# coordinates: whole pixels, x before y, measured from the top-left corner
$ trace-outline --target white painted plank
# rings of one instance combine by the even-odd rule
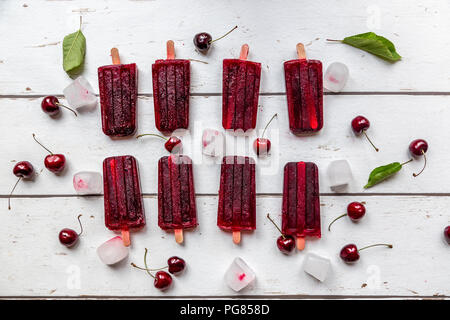
[[[119,296],[238,296],[223,284],[223,274],[234,257],[241,256],[257,273],[255,288],[243,291],[241,295],[306,295],[435,296],[439,295],[450,296],[448,261],[450,257],[449,247],[443,240],[443,228],[450,223],[447,209],[450,205],[449,197],[396,197],[392,196],[350,197],[322,196],[322,239],[307,241],[306,250],[289,256],[282,255],[276,247],[277,231],[264,215],[269,211],[277,222],[280,222],[281,197],[257,197],[257,230],[252,234],[244,234],[241,246],[232,244],[231,235],[218,229],[216,225],[217,197],[197,197],[199,227],[196,231],[186,232],[184,246],[177,245],[172,235],[157,228],[157,201],[155,197],[144,199],[148,225],[141,231],[132,234],[132,245],[129,259],[114,268],[102,264],[96,254],[97,246],[115,235],[104,227],[102,198],[65,198],[17,199],[14,203],[16,210],[13,214],[3,212],[0,228],[0,296],[78,296],[82,295]],[[130,261],[142,265],[144,246],[150,249],[150,266],[161,267],[171,255],[179,255],[187,261],[188,267],[186,274],[174,278],[174,287],[163,294],[153,287],[153,280],[148,275],[129,266]],[[306,252],[313,252],[329,257],[332,262],[332,275],[322,284],[300,270]],[[376,248],[361,252],[361,261],[351,266],[345,264],[337,257],[341,247],[348,243],[355,243],[360,247],[379,242],[388,242],[394,244],[394,249]],[[345,218],[335,224],[331,233],[326,230],[328,223],[343,211],[350,201],[366,201],[367,213],[358,225]],[[76,247],[68,249],[60,245],[57,238],[59,230],[65,227],[77,228],[76,215],[83,213],[85,233]],[[79,270],[80,288],[70,287],[71,277]]]
[[[354,171],[354,180],[346,191],[350,192],[401,193],[449,193],[450,172],[446,169],[450,159],[446,119],[450,118],[450,97],[388,96],[325,96],[325,123],[323,131],[314,136],[298,137],[289,132],[285,96],[261,97],[258,124],[261,129],[276,111],[280,115],[272,124],[269,132],[273,145],[272,156],[265,160],[258,160],[257,193],[282,193],[283,165],[289,161],[313,161],[320,167],[320,192],[330,192],[326,171],[329,161],[343,158],[348,159]],[[14,161],[29,160],[42,172],[33,183],[20,183],[15,194],[73,194],[72,177],[75,172],[87,170],[101,171],[103,158],[114,155],[132,154],[139,160],[143,193],[157,193],[157,161],[162,156],[167,155],[161,139],[149,137],[138,140],[131,138],[120,140],[112,140],[103,134],[101,129],[99,109],[91,113],[83,113],[77,118],[67,111],[59,119],[52,119],[40,110],[40,99],[28,99],[2,99],[2,116],[0,120],[0,144],[2,148],[0,155],[0,177],[3,182],[0,188],[0,195],[7,195],[16,179],[11,172]],[[201,154],[201,128],[212,128],[221,129],[221,97],[191,97],[191,135],[183,136],[184,152],[194,160],[195,166],[194,171],[196,192],[202,194],[217,194],[219,184],[220,166]],[[421,159],[409,164],[393,178],[365,191],[363,187],[371,170],[377,166],[396,161],[405,161],[409,158],[408,145],[414,138],[424,138],[429,142],[428,167],[420,177],[412,178],[412,172],[420,170],[423,163]],[[56,176],[42,166],[46,152],[32,140],[32,132],[55,153],[63,153],[67,156],[68,168],[62,176]],[[350,120],[359,113],[366,116],[373,122],[368,133],[380,149],[379,153],[375,152],[363,136],[357,138],[350,129]],[[155,132],[152,98],[141,98],[138,103],[139,117],[139,132]],[[255,156],[251,146],[256,133],[246,139],[227,135],[228,153]],[[240,144],[234,149],[234,139]]]
[[[445,0],[424,1],[420,0],[409,1],[407,5],[402,0],[386,1],[365,0],[356,2],[348,0],[340,1],[266,1],[260,2],[235,0],[212,2],[205,0],[193,1],[188,4],[181,1],[53,1],[35,0],[31,1],[1,1],[0,6],[1,13],[0,30],[5,37],[0,54],[0,95],[62,93],[63,88],[70,83],[70,79],[62,69],[62,41],[64,36],[77,30],[80,12],[83,16],[83,31],[87,39],[87,51],[84,75],[97,89],[97,67],[110,63],[109,50],[114,46],[119,48],[123,63],[137,62],[139,69],[139,92],[152,93],[150,68],[154,60],[165,57],[165,42],[169,39],[175,40],[177,56],[181,58],[192,58],[207,61],[208,65],[193,62],[191,88],[192,93],[221,93],[222,59],[238,56],[241,44],[248,42],[250,46],[250,59],[261,62],[263,66],[261,92],[285,92],[282,62],[295,58],[295,43],[302,42],[306,43],[308,57],[322,60],[325,69],[333,61],[340,61],[349,65],[351,78],[345,91],[448,91],[450,80],[448,73],[450,66],[447,54],[450,50],[449,37],[437,37],[450,31],[450,7]],[[348,35],[372,31],[385,36],[394,42],[403,60],[393,65],[364,52],[341,44],[327,43],[326,38],[340,39]],[[238,29],[226,39],[216,43],[207,57],[195,52],[192,40],[195,33],[207,31],[217,38],[235,25],[239,25]]]

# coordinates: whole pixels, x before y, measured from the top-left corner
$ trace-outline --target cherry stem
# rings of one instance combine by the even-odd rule
[[[364,129],[363,132],[367,139],[376,151],[378,152],[379,150],[373,143],[368,136],[365,131]]]
[[[153,136],[158,137],[162,139],[167,141],[169,139],[167,138],[157,134],[141,134],[135,137],[137,138],[137,139],[144,136]]]
[[[80,23],[79,28],[81,31],[82,21],[82,17],[80,14]]]
[[[10,203],[11,197],[18,184],[22,178],[23,177],[19,177],[17,181],[12,189],[8,198],[8,210],[12,210],[11,209]]]
[[[78,236],[82,236],[81,235],[83,232],[83,228],[80,218],[82,215],[83,214],[79,214],[77,218],[80,226],[81,231],[80,232],[78,235]]]
[[[209,45],[210,44],[221,39],[225,37],[232,32],[237,28],[239,27],[237,25],[229,31],[227,33],[220,37],[214,40],[209,41]]]
[[[146,271],[159,271],[165,269],[169,268],[168,267],[168,266],[157,269],[148,269],[141,267],[138,266],[132,262],[131,265],[132,266],[135,268]]]
[[[47,148],[37,140],[34,133],[32,135],[34,140],[42,147],[52,155],[54,154]]]
[[[280,233],[282,235],[283,239],[286,239],[285,236],[281,230],[278,226],[271,218],[269,213],[268,212],[267,217],[270,220]]]
[[[69,110],[75,114],[75,116],[78,116],[76,112],[72,109],[60,103],[56,103],[57,106],[62,107],[68,110]]]
[[[427,162],[426,157],[424,150],[422,150],[422,154],[424,157],[424,165],[422,169],[421,169],[419,173],[415,174],[417,173],[413,173],[413,176],[416,177],[421,174],[424,170],[426,166]]]
[[[342,42],[342,40],[328,39],[325,40],[327,41],[338,42]]]
[[[349,215],[347,214],[343,214],[341,215],[336,218],[330,223],[328,227],[328,231],[331,231],[331,226],[334,222],[343,217]]]
[[[412,159],[409,160],[403,163],[401,163],[401,167],[402,166],[411,162],[412,161],[414,160]]]
[[[277,117],[277,113],[275,113],[266,125],[263,131],[261,139],[262,137],[263,139],[266,130],[274,118]]]
[[[144,264],[146,269],[149,269],[147,263],[147,256],[148,250],[149,249],[145,248],[144,260]],[[146,270],[146,271],[151,277],[155,278],[151,273],[150,271]]]
[[[205,64],[210,64],[208,62],[196,59],[187,59],[190,61],[199,62]]]
[[[361,248],[362,249],[358,249],[358,251],[361,251],[366,249],[369,248],[377,246],[385,246],[389,248],[393,248],[393,245],[391,244],[373,244],[375,245],[371,245]]]

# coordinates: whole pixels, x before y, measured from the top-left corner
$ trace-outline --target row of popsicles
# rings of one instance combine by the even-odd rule
[[[289,118],[290,129],[296,134],[316,132],[323,127],[323,100],[322,63],[317,60],[307,60],[303,45],[299,43],[297,47],[298,59],[286,61],[284,65]],[[107,136],[116,137],[132,135],[136,131],[137,71],[136,64],[121,64],[117,48],[112,48],[111,53],[113,65],[98,67],[98,75],[103,131]],[[174,41],[167,41],[167,60],[156,60],[152,67],[153,95],[154,99],[155,121],[157,129],[165,133],[170,133],[177,129],[187,129],[189,124],[190,61],[183,59],[175,59]],[[256,127],[261,69],[261,64],[247,60],[249,48],[245,43],[242,47],[239,59],[223,59],[222,125],[224,129],[239,130],[247,131]]]
[[[103,165],[105,221],[106,227],[112,230],[121,231],[124,245],[129,246],[130,242],[129,230],[142,228],[146,223],[142,198],[137,161],[132,155],[105,158]],[[284,168],[284,178],[282,212],[282,232],[286,235],[291,235],[297,238],[297,246],[300,251],[305,247],[305,236],[321,237],[319,189],[318,180],[318,167],[312,162],[288,162]],[[158,163],[158,225],[164,230],[173,230],[178,243],[183,243],[183,230],[195,228],[197,224],[197,217],[193,176],[193,168],[191,159],[184,155],[171,155],[162,157]],[[241,238],[241,231],[250,231],[256,229],[256,209],[255,164],[253,158],[241,156],[225,156],[222,161],[221,168],[217,224],[221,229],[233,233],[233,241],[238,244]]]

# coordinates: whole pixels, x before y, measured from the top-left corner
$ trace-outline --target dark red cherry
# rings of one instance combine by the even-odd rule
[[[44,97],[41,103],[41,107],[44,112],[52,116],[53,116],[57,115],[60,111],[60,107],[66,108],[72,112],[77,116],[77,113],[72,109],[59,103],[59,101],[57,97],[53,96],[47,96],[45,97]]]
[[[59,241],[64,245],[67,247],[71,247],[72,246],[77,242],[78,238],[78,233],[73,230],[68,228],[65,228],[61,230],[59,234]]]
[[[62,154],[52,154],[46,156],[44,162],[46,168],[50,171],[54,173],[58,173],[64,170],[66,159],[64,155]]]
[[[268,155],[269,152],[271,147],[271,143],[269,139],[265,138],[257,138],[254,142],[253,146],[254,148],[255,153],[259,156],[264,156]]]
[[[193,40],[194,44],[198,51],[199,51],[202,53],[206,53],[209,49],[211,45],[212,41],[212,37],[209,33],[203,32],[195,35]]]
[[[21,178],[27,179],[31,178],[34,172],[34,169],[31,163],[27,161],[21,161],[16,164],[13,169],[13,174],[18,177]]]
[[[182,146],[182,142],[179,138],[175,136],[172,136],[166,141],[165,146],[166,150],[172,153],[176,153],[180,150]]]
[[[169,288],[172,283],[172,278],[169,273],[168,273],[164,271],[160,271],[156,273],[154,277],[154,285],[157,289],[164,290],[168,288]]]
[[[340,258],[347,263],[352,263],[357,261],[360,257],[359,252],[368,248],[369,248],[377,246],[388,246],[386,247],[390,248],[394,247],[390,244],[376,244],[364,247],[358,250],[355,244],[348,244],[341,249],[340,254]]]
[[[450,225],[448,226],[444,229],[444,235],[446,240],[449,245],[450,243]]]
[[[363,133],[364,134],[366,138],[376,151],[378,152],[379,150],[373,143],[368,136],[366,132],[366,130],[370,127],[370,123],[368,119],[363,116],[357,116],[352,120],[351,124],[352,128],[355,133],[355,134],[359,134]]]
[[[176,256],[174,256],[168,259],[168,271],[172,274],[178,274],[182,272],[185,269],[186,265],[185,261],[183,259]]]
[[[287,254],[291,253],[294,249],[296,244],[295,245],[295,240],[292,236],[288,235],[281,236],[277,238],[277,246],[280,251],[286,254]]]
[[[414,156],[423,156],[424,158],[424,165],[422,169],[421,169],[419,173],[413,173],[413,176],[416,177],[421,174],[424,170],[427,162],[425,153],[427,152],[428,148],[428,144],[425,140],[421,139],[417,139],[413,141],[412,141],[409,146],[410,153]]]
[[[365,207],[362,203],[358,202],[352,202],[348,205],[347,210],[347,214],[351,220],[355,221],[355,222],[359,220],[364,216],[366,211]]]

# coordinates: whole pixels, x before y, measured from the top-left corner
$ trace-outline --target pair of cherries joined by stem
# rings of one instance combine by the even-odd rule
[[[175,275],[179,275],[185,270],[186,264],[183,259],[176,256],[171,257],[167,260],[168,265],[164,267],[156,269],[151,269],[148,267],[147,260],[148,249],[145,247],[144,259],[144,263],[145,267],[140,267],[133,263],[131,263],[131,266],[138,269],[146,271],[154,280],[154,285],[156,289],[163,290],[168,289],[171,285],[173,281],[172,276],[168,273]],[[169,273],[162,270],[164,269],[168,269]],[[152,274],[153,271],[157,271],[155,275]]]
[[[426,158],[425,154],[428,149],[428,144],[425,140],[421,139],[416,139],[410,143],[409,148],[410,153],[415,157],[424,156],[424,165],[419,173],[413,173],[413,176],[416,177],[421,174],[424,170],[426,166]],[[357,116],[352,120],[351,125],[353,130],[355,134],[359,134],[363,133],[367,139],[377,152],[380,150],[375,146],[366,133],[366,131],[370,126],[370,121],[363,116]]]
[[[193,41],[195,46],[200,53],[206,54],[210,48],[213,42],[217,41],[225,37],[239,27],[237,26],[236,26],[222,36],[214,40],[213,40],[211,35],[209,33],[203,32],[199,33],[195,35]]]
[[[72,112],[77,116],[77,113],[72,109],[60,103],[59,102],[58,98],[54,96],[48,96],[44,97],[41,103],[41,107],[43,111],[51,116],[55,116],[59,114],[61,109],[60,110],[61,107],[71,111]]]
[[[271,141],[268,139],[263,137],[268,127],[275,117],[277,117],[277,113],[276,115],[275,113],[266,125],[263,131],[261,138],[256,138],[253,144],[254,150],[258,157],[259,156],[266,156],[268,155],[271,148]]]
[[[83,226],[82,226],[80,218],[83,215],[79,214],[77,218],[80,226],[80,233],[78,233],[72,229],[68,228],[65,228],[60,231],[59,236],[59,240],[61,244],[69,248],[75,245],[83,232]]]
[[[162,139],[166,141],[164,145],[166,150],[170,153],[176,153],[180,151],[182,147],[182,140],[175,136],[171,136],[167,138],[161,135],[150,133],[148,134],[141,134],[135,137],[138,139],[144,136],[154,136]]]

